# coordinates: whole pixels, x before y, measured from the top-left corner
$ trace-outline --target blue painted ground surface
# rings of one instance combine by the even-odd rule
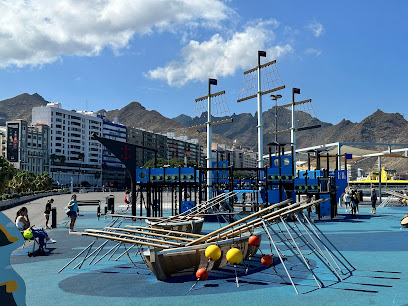
[[[94,240],[83,236],[69,235],[67,227],[60,223],[58,228],[50,231],[50,236],[59,242],[51,246],[49,256],[27,257],[25,250],[18,250],[12,254],[11,261],[14,268],[25,280],[27,289],[27,305],[127,305],[189,305],[193,304],[206,305],[259,305],[263,304],[292,305],[368,305],[403,305],[408,303],[408,229],[401,229],[399,225],[403,214],[408,212],[408,208],[379,208],[376,215],[369,214],[370,207],[360,207],[360,214],[353,219],[340,208],[340,214],[336,220],[315,223],[339,249],[357,270],[349,277],[342,282],[337,282],[333,275],[317,261],[311,258],[310,264],[327,287],[317,290],[317,286],[310,274],[301,266],[288,260],[287,265],[292,267],[291,274],[301,294],[297,295],[284,276],[283,266],[275,255],[276,268],[266,268],[259,264],[259,257],[252,259],[247,275],[243,264],[237,267],[240,288],[236,287],[233,267],[227,267],[217,271],[210,271],[208,281],[199,282],[193,290],[189,291],[196,278],[192,277],[175,277],[165,282],[157,281],[133,250],[129,251],[132,261],[125,255],[117,261],[103,260],[96,265],[84,264],[81,270],[73,270],[71,265],[58,275],[57,271]],[[77,219],[77,229],[94,228],[103,228],[111,219],[96,219],[95,212],[83,212],[84,216]],[[261,250],[265,253],[270,253],[269,244],[264,234]],[[208,232],[219,227],[218,223],[205,224],[203,232]],[[116,255],[126,251],[122,246]]]

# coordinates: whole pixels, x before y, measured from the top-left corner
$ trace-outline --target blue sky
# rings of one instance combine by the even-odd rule
[[[62,103],[65,109],[92,110],[121,108],[133,101],[138,101],[149,110],[156,110],[170,119],[182,113],[193,115],[194,99],[206,95],[208,77],[219,79],[214,91],[226,90],[226,96],[231,113],[256,112],[256,99],[236,104],[243,77],[243,71],[256,66],[258,50],[267,50],[267,56],[262,62],[277,59],[278,68],[287,89],[281,91],[283,104],[290,101],[290,87],[301,87],[300,99],[312,98],[315,112],[319,119],[336,124],[344,118],[354,122],[359,121],[379,109],[388,112],[399,112],[406,117],[404,104],[408,65],[406,61],[408,26],[405,16],[408,11],[408,2],[403,0],[387,1],[282,1],[152,0],[148,1],[124,0],[120,1],[108,0],[101,1],[47,0],[28,1],[20,0],[0,0],[0,101],[25,92],[30,93],[39,92],[46,100]],[[264,111],[272,105],[268,96],[264,96]]]

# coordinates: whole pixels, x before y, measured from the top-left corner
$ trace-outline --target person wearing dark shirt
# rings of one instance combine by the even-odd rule
[[[371,199],[372,209],[370,213],[374,214],[376,213],[376,209],[377,195],[375,189],[376,188],[372,188],[371,193]]]
[[[51,199],[48,200],[46,204],[44,213],[46,224],[45,222],[46,229],[50,229],[50,227],[48,225],[50,215],[51,211],[51,206],[54,201],[55,200],[51,198]]]

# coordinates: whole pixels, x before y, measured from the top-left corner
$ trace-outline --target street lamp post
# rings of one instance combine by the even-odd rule
[[[283,97],[279,94],[277,95],[273,95],[273,94],[270,96],[273,101],[275,101],[275,140],[276,144],[278,142],[277,127],[277,100]],[[277,147],[275,147],[275,155],[277,152]]]

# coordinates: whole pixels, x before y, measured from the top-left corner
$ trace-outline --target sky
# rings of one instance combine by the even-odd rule
[[[404,106],[408,66],[406,58],[408,43],[408,1],[402,0],[317,1],[291,0],[278,1],[240,0],[80,0],[0,0],[0,101],[24,93],[38,93],[49,101],[62,103],[63,108],[90,111],[119,109],[134,101],[140,102],[147,110],[155,110],[172,119],[182,113],[190,116],[194,114],[194,100],[207,94],[209,77],[218,79],[218,86],[212,86],[212,92],[224,90],[230,113],[256,112],[256,99],[236,103],[244,78],[243,71],[256,67],[258,50],[266,50],[266,58],[261,58],[261,64],[277,59],[276,65],[286,88],[278,92],[284,97],[278,103],[283,104],[291,101],[291,87],[301,88],[301,94],[296,96],[297,101],[311,98],[314,113],[320,120],[335,124],[344,119],[358,122],[378,109],[388,112],[397,112],[407,117]],[[268,95],[263,95],[263,111],[274,105]]]

